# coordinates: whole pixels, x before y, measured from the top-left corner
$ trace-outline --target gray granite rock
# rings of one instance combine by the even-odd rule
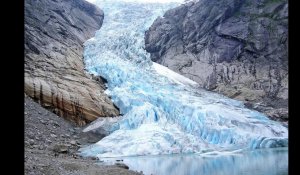
[[[221,93],[229,97],[244,101],[251,107],[258,103],[264,104],[258,110],[273,118],[276,113],[276,118],[284,121],[288,120],[288,112],[277,112],[279,111],[288,111],[288,50],[287,45],[288,25],[288,4],[286,0],[225,0],[221,1],[203,0],[189,2],[166,12],[163,17],[157,18],[149,29],[145,32],[145,48],[151,55],[152,60],[165,66],[199,83],[201,87],[205,88],[209,90]]]

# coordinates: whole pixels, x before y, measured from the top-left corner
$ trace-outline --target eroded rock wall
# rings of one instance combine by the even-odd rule
[[[52,110],[59,115],[75,122],[80,125],[84,125],[94,120],[99,117],[109,117],[119,115],[119,111],[104,93],[105,87],[103,82],[97,81],[85,72],[83,61],[83,43],[94,35],[95,31],[101,27],[104,15],[102,10],[95,6],[83,0],[25,0],[25,93],[37,101],[43,106]]]

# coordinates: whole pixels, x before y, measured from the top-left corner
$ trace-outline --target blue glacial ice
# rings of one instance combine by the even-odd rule
[[[105,130],[108,135],[98,142],[94,144],[80,149],[81,155],[86,156],[110,157],[188,153],[208,154],[206,152],[217,153],[247,149],[282,147],[288,147],[288,129],[277,122],[272,121],[259,112],[245,108],[242,102],[230,99],[218,94],[206,91],[198,87],[197,83],[151,61],[149,55],[144,49],[144,33],[158,16],[162,16],[166,10],[177,6],[180,2],[164,3],[146,3],[134,0],[97,0],[96,4],[104,10],[105,16],[102,28],[96,32],[95,37],[88,40],[85,44],[84,59],[88,72],[96,75],[100,75],[107,80],[107,88],[105,92],[120,109],[121,115],[114,118],[100,118],[87,127],[84,131],[100,129]]]

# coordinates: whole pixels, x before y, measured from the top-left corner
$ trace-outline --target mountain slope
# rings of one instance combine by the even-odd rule
[[[190,2],[170,10],[165,13],[163,17],[156,19],[145,35],[145,48],[151,55],[151,59],[197,82],[206,89],[221,93],[229,97],[244,101],[247,106],[260,111],[277,120],[287,121],[288,117],[288,50],[287,45],[288,25],[288,6],[287,1],[283,0],[225,0],[221,1],[199,0],[200,1]]]
[[[115,116],[119,114],[118,110],[103,92],[105,88],[102,81],[98,82],[85,72],[82,57],[84,41],[93,36],[95,31],[101,27],[103,19],[103,12],[95,6],[83,0],[45,0],[41,1],[31,0],[25,0],[25,93],[43,106],[52,110],[57,114],[75,122],[80,125],[84,125],[89,122],[94,120],[98,117]]]

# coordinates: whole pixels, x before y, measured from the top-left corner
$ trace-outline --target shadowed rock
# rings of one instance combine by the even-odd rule
[[[284,121],[288,120],[287,112],[274,112],[279,110],[287,111],[288,107],[288,51],[287,47],[288,23],[288,3],[284,0],[226,0],[222,1],[202,0],[193,2],[189,2],[166,12],[163,17],[157,18],[149,29],[145,34],[145,48],[151,55],[151,59],[199,83],[201,87],[217,92],[221,93],[229,97],[244,101],[250,106],[272,117],[268,114],[278,114],[277,118]]]

